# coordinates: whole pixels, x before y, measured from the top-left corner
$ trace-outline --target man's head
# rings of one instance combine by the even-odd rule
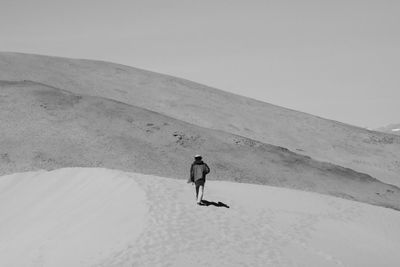
[[[202,160],[202,156],[198,154],[194,156],[195,160]]]

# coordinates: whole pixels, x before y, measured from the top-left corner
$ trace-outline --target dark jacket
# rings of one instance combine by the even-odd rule
[[[206,173],[207,175],[210,171],[210,169],[206,163],[205,163],[201,160],[196,160],[192,163],[190,171],[190,180],[188,181],[194,182],[199,181],[197,180],[204,179],[205,181]]]

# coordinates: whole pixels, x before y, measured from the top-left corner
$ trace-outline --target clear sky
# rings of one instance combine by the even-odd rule
[[[400,1],[374,0],[241,0],[156,0],[109,0],[0,0],[0,50],[103,60],[115,62],[181,77],[221,89],[267,102],[356,125],[373,128],[400,121]]]

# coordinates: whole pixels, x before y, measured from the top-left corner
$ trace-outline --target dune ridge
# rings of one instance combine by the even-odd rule
[[[212,179],[271,185],[321,193],[400,210],[400,188],[383,183],[369,175],[329,163],[315,160],[307,156],[295,153],[284,148],[262,143],[248,138],[198,126],[177,120],[158,113],[124,103],[99,97],[80,95],[32,81],[0,81],[0,120],[3,131],[0,141],[2,147],[0,165],[2,174],[41,169],[51,170],[66,167],[103,167],[176,178],[187,179],[192,157],[195,153],[204,153],[213,171]]]
[[[10,80],[15,81],[30,80],[79,94],[97,96],[118,101],[157,112],[173,118],[207,128],[215,129],[245,137],[264,143],[280,146],[320,161],[328,162],[370,175],[386,183],[400,186],[400,137],[393,135],[372,131],[288,109],[229,93],[190,81],[122,65],[99,61],[71,59],[16,53],[0,53],[0,80]]]

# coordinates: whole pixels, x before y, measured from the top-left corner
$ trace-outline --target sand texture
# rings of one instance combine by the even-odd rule
[[[398,266],[400,243],[400,214],[392,210],[318,194],[266,186],[217,181],[206,182],[205,198],[210,206],[196,206],[193,187],[180,180],[102,169],[69,168],[48,172],[32,172],[0,177],[1,200],[0,205],[0,266],[150,266],[373,266]]]
[[[266,143],[286,148],[294,152],[309,156],[316,160],[328,162],[370,175],[384,182],[400,186],[400,136],[372,131],[333,121],[232,94],[182,79],[112,63],[51,57],[13,53],[0,53],[0,81],[19,81],[28,80],[71,92],[78,95],[88,95],[106,98],[154,111],[176,119],[204,127],[223,131]]]
[[[383,183],[367,174],[362,173],[326,162],[317,161],[307,156],[295,153],[285,148],[263,143],[244,137],[187,123],[152,111],[101,97],[81,95],[30,81],[23,82],[0,82],[0,124],[2,131],[0,138],[0,170],[2,174],[43,169],[50,170],[66,167],[102,167],[175,178],[188,179],[190,165],[194,154],[202,153],[212,169],[213,179],[271,185],[321,193],[393,208],[400,209],[400,188]]]
[[[0,208],[0,266],[15,267],[91,266],[95,267],[134,266],[400,266],[400,230],[400,136],[368,130],[250,99],[181,79],[112,63],[12,53],[0,53],[0,129]],[[194,187],[186,182],[194,155],[201,153],[211,169],[206,185],[204,206],[196,205]]]

